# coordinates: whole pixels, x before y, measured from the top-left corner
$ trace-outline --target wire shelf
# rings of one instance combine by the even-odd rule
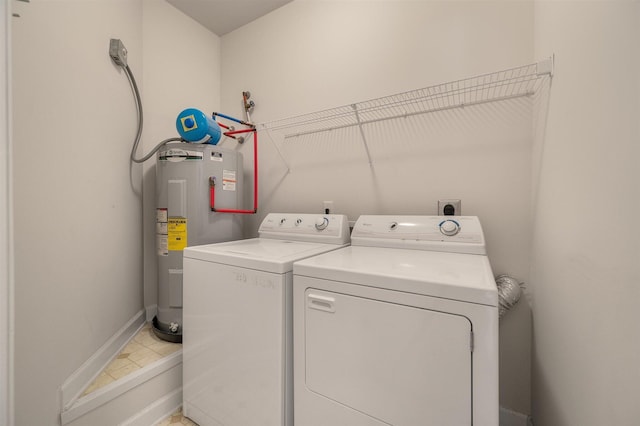
[[[356,126],[362,126],[371,123],[473,105],[533,95],[542,85],[543,79],[551,77],[553,70],[553,57],[546,60],[527,65],[464,79],[352,104],[278,120],[262,123],[258,128],[279,134],[285,139]]]

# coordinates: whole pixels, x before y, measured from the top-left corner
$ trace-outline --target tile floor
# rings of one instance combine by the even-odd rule
[[[180,408],[170,416],[159,423],[155,426],[164,426],[179,425],[198,426],[197,424],[182,415],[182,409]]]
[[[176,343],[172,343],[164,341],[155,336],[148,322],[123,349],[119,355],[108,365],[87,389],[83,392],[83,396],[87,395],[96,390],[109,384],[166,356],[180,349],[182,344]]]
[[[148,322],[138,332],[134,337],[123,349],[120,353],[83,392],[83,396],[87,395],[133,372],[151,364],[160,359],[173,353],[181,348],[181,344],[168,342],[162,340],[155,336]],[[198,426],[198,425],[182,415],[182,410],[181,408],[160,422],[157,426],[186,425],[191,426]]]

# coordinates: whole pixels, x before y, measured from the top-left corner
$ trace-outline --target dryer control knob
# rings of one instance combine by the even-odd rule
[[[286,222],[286,218],[281,218],[279,222],[280,225],[282,225]]]
[[[318,217],[316,220],[315,224],[315,228],[318,230],[323,230],[328,227],[329,222],[328,218],[324,217]]]
[[[446,220],[440,223],[440,229],[441,233],[447,236],[453,236],[457,234],[459,232],[460,228],[459,224],[455,221],[451,220]]]

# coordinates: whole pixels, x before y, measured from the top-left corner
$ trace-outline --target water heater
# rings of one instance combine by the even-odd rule
[[[199,245],[241,239],[242,235],[241,215],[212,212],[211,201],[214,196],[216,206],[221,208],[236,209],[242,205],[243,171],[241,153],[210,144],[176,143],[164,145],[157,153],[156,172],[156,242],[158,262],[158,313],[153,323],[155,334],[162,339],[174,342],[182,342],[182,304],[183,250],[188,246]]]

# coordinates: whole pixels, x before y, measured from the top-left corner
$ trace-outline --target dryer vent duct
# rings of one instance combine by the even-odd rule
[[[505,313],[518,303],[522,292],[520,287],[521,283],[516,279],[505,274],[503,274],[496,277],[496,283],[498,291],[499,305],[499,318],[502,319]]]

